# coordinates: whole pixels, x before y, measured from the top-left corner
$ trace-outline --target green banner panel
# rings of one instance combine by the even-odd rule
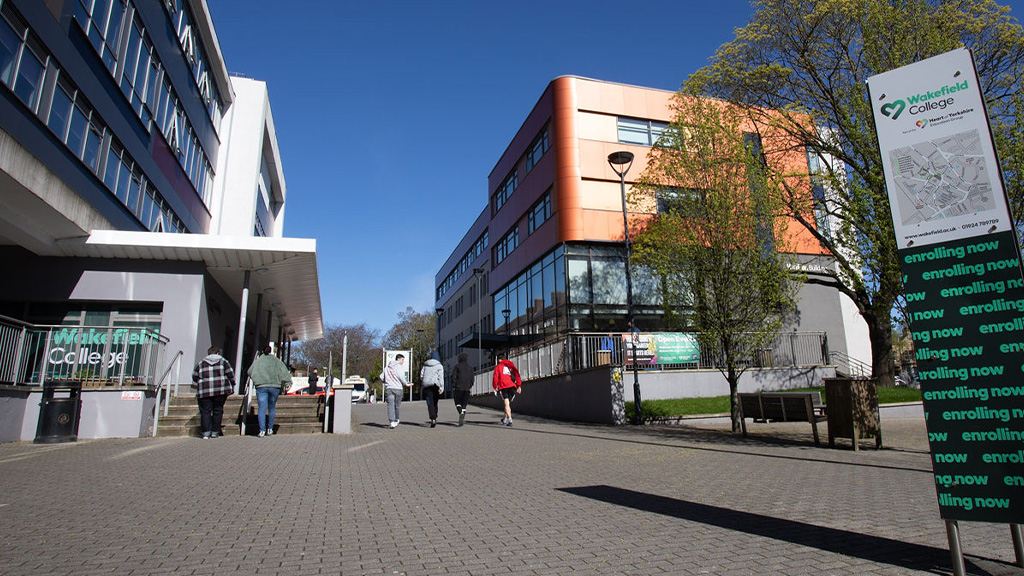
[[[1024,524],[1024,288],[1014,234],[1004,232],[899,250],[916,353],[940,513],[943,519]]]

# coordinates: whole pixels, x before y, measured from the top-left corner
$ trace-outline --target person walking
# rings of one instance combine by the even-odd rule
[[[308,377],[308,387],[307,391],[308,395],[315,395],[318,390],[318,381],[319,381],[317,369],[314,367]]]
[[[463,352],[459,354],[457,363],[453,369],[451,375],[454,402],[459,416],[459,427],[464,425],[467,407],[474,381],[474,373],[473,369],[468,362],[468,353]]]
[[[229,362],[221,356],[221,349],[212,345],[208,350],[208,355],[203,358],[195,367],[192,375],[193,385],[197,390],[196,395],[200,416],[202,439],[207,439],[220,437],[224,404],[227,398],[235,390],[235,375]]]
[[[406,379],[404,366],[405,358],[403,354],[397,354],[394,360],[388,363],[381,375],[381,379],[384,384],[384,391],[390,428],[394,429],[400,424],[400,407],[404,394],[404,387],[413,387],[411,383]]]
[[[494,368],[492,385],[496,393],[503,399],[504,409],[504,416],[501,423],[507,426],[512,427],[511,403],[517,394],[521,393],[521,378],[515,365],[510,359],[501,359]]]
[[[436,350],[431,357],[424,364],[421,369],[420,375],[421,385],[421,391],[427,405],[431,428],[435,427],[438,413],[438,399],[444,390],[444,368]]]
[[[276,403],[280,394],[288,388],[291,382],[291,374],[285,364],[278,358],[272,354],[272,348],[268,345],[261,350],[262,354],[258,357],[249,368],[247,374],[252,380],[255,387],[258,405],[258,422],[259,428],[258,437],[272,436],[276,411]]]

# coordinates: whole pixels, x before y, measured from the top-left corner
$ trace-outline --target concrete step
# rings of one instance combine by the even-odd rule
[[[322,432],[323,422],[323,407],[320,398],[308,396],[280,396],[276,406],[275,421],[275,434],[305,434]],[[200,421],[197,404],[194,396],[178,396],[171,399],[167,415],[160,414],[158,436],[163,437],[201,436]],[[224,434],[237,434],[239,430],[238,416],[243,399],[242,395],[232,395],[226,400],[222,425]],[[257,403],[254,398],[245,417],[247,435],[255,436],[258,431],[257,412]]]

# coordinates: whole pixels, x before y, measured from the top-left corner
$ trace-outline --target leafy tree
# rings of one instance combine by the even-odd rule
[[[364,323],[355,325],[330,325],[325,327],[324,338],[302,342],[293,351],[293,364],[297,367],[317,367],[322,368],[327,365],[329,357],[333,354],[334,377],[340,377],[344,353],[344,338],[348,335],[347,375],[360,375],[372,379],[371,375],[379,373],[380,357],[380,348],[377,331],[369,328]],[[373,372],[376,366],[378,372]]]
[[[677,118],[648,157],[648,165],[636,189],[642,195],[658,197],[659,213],[636,238],[636,263],[649,267],[662,279],[666,310],[688,307],[694,312],[689,317],[704,355],[710,355],[729,383],[733,430],[740,431],[741,422],[737,397],[739,379],[759,350],[768,346],[795,307],[799,279],[786,219],[782,218],[779,186],[769,178],[758,137],[739,110],[715,100],[677,95],[673,102]]]
[[[987,0],[757,0],[751,23],[737,30],[735,39],[719,48],[709,65],[692,75],[683,86],[688,92],[716,97],[742,107],[752,122],[789,135],[774,148],[765,147],[769,166],[780,166],[770,159],[804,148],[817,168],[787,166],[774,179],[789,185],[788,211],[836,260],[833,268],[810,275],[807,281],[835,287],[851,298],[868,327],[873,357],[873,374],[883,386],[893,383],[892,331],[894,307],[903,290],[888,199],[865,81],[868,77],[964,46],[972,49],[1008,185],[1007,193],[1021,218],[1023,145],[1019,135],[1022,124],[1020,83],[1024,73],[1024,34],[1007,8]],[[810,175],[825,193],[813,205],[809,201],[805,183]]]

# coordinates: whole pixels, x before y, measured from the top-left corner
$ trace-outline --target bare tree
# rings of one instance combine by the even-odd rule
[[[379,373],[380,357],[380,346],[378,332],[367,327],[365,323],[354,325],[330,325],[325,327],[325,333],[323,339],[301,342],[293,352],[293,364],[296,368],[315,367],[322,369],[327,366],[329,357],[333,354],[334,377],[340,377],[344,350],[343,345],[346,333],[348,338],[347,375],[361,375],[372,379],[375,367]]]

